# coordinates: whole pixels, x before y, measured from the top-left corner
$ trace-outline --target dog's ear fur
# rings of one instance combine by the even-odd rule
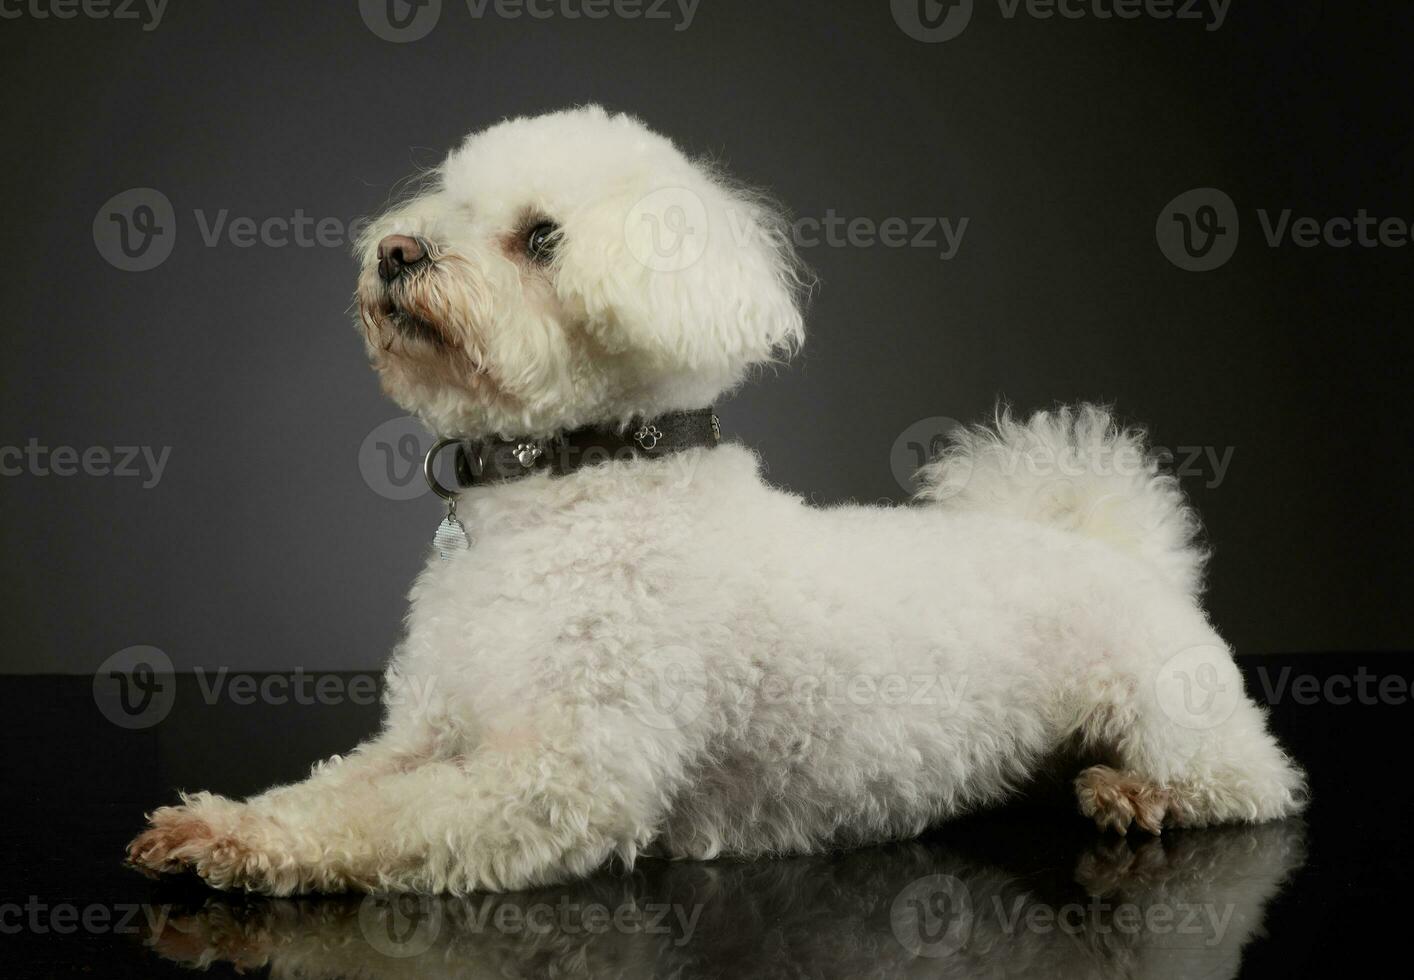
[[[588,327],[609,350],[642,353],[666,368],[715,376],[725,388],[735,383],[749,366],[789,356],[804,340],[802,305],[812,280],[795,252],[786,220],[766,198],[733,187],[709,170],[695,169],[655,176],[652,185],[635,183],[567,218],[557,280],[564,301],[580,308]]]

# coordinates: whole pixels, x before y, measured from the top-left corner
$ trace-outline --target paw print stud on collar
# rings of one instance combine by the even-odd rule
[[[640,428],[633,434],[633,438],[644,451],[652,451],[657,445],[663,434],[658,428],[650,423]]]

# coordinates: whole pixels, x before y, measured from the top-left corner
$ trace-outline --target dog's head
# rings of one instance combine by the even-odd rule
[[[591,107],[501,123],[471,136],[431,175],[424,192],[377,218],[359,240],[358,310],[373,363],[388,394],[440,434],[466,437],[539,435],[587,424],[613,424],[666,411],[701,407],[741,379],[749,367],[788,354],[803,338],[800,307],[805,279],[780,216],[765,200],[732,185],[632,118]]]

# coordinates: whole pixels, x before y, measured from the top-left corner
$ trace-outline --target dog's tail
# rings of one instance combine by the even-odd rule
[[[1141,558],[1179,588],[1195,596],[1200,593],[1207,552],[1198,542],[1201,524],[1185,498],[1176,477],[1161,472],[1160,459],[1148,450],[1143,430],[1120,427],[1105,406],[1085,405],[1035,413],[1029,420],[1017,421],[1005,406],[998,408],[994,424],[954,429],[948,446],[919,471],[918,499],[934,501],[953,511],[987,511],[1033,520],[1104,540]]]

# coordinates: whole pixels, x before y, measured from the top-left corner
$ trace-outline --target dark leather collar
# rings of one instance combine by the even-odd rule
[[[456,476],[462,487],[472,487],[510,480],[546,471],[563,476],[582,467],[611,461],[638,458],[659,458],[691,448],[716,446],[720,441],[719,423],[711,407],[701,409],[667,413],[648,420],[635,420],[622,430],[593,426],[567,431],[545,439],[494,439],[464,442],[458,445],[456,455]]]

